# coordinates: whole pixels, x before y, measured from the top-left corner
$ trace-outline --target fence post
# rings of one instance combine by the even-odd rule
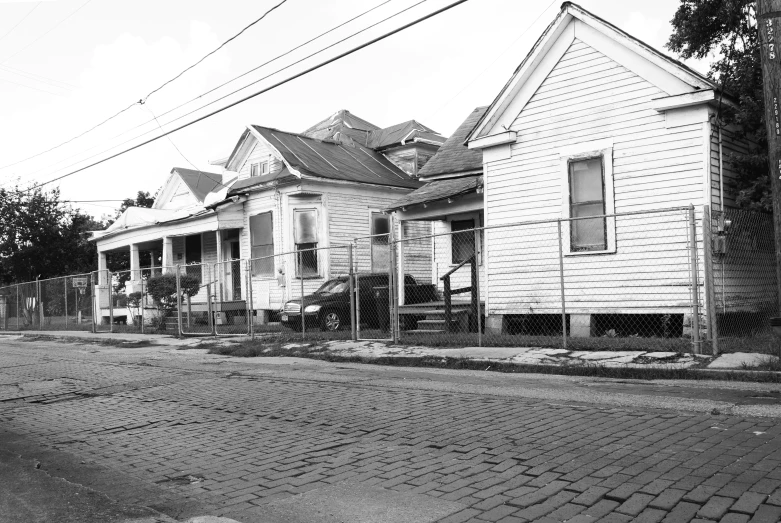
[[[64,311],[65,317],[65,327],[67,331],[68,323],[68,304],[67,293],[68,295],[67,286],[67,277],[63,277],[64,283],[64,297],[65,313]]]
[[[183,336],[182,327],[182,303],[181,299],[180,264],[176,264],[176,290],[177,322],[178,331],[177,336]]]
[[[302,250],[298,250],[300,285],[301,297],[300,316],[302,337],[302,341],[306,339],[305,315],[304,292],[304,281],[303,258]]]
[[[252,260],[248,259],[246,264],[247,280],[247,317],[249,333],[251,339],[254,339],[254,323],[253,319],[254,309],[254,298],[252,284]]]
[[[690,204],[688,212],[688,217],[690,233],[690,256],[691,264],[692,308],[691,331],[693,354],[701,354],[699,332],[699,315],[698,282],[697,251],[696,223],[695,220],[694,206]]]
[[[472,292],[476,297],[475,301],[476,307],[476,316],[478,340],[478,347],[482,347],[482,322],[481,305],[480,282],[480,262],[482,259],[482,253],[478,253],[478,242],[477,240],[479,232],[475,230],[473,235],[474,247],[474,262],[472,268],[473,273]]]
[[[16,288],[16,330],[19,331],[20,329],[20,321],[19,300],[19,285],[17,285]]]
[[[98,300],[96,300],[96,286],[94,281],[96,274],[95,272],[91,272],[89,278],[89,282],[91,290],[91,305],[92,327],[92,333],[97,333],[96,320],[97,316],[98,316],[96,308],[99,304]]]
[[[114,317],[113,312],[113,289],[112,280],[113,280],[111,272],[107,270],[107,286],[109,302],[110,321],[109,328],[109,332],[113,334]]]
[[[389,268],[389,326],[391,337],[393,344],[398,343],[398,332],[396,318],[396,299],[398,296],[398,284],[396,274],[396,266],[394,225],[392,218],[390,220],[389,235],[388,239],[390,259]]]
[[[562,230],[561,219],[558,219],[557,225],[558,235],[559,270],[561,302],[561,311],[562,333],[563,348],[567,349],[567,337],[566,314],[566,308],[565,293],[564,278],[563,249]]]
[[[712,218],[709,204],[705,205],[703,212],[703,231],[705,274],[706,302],[707,332],[708,337],[711,341],[712,351],[712,355],[716,357],[719,353],[718,332],[714,283],[712,253]]]
[[[141,274],[140,283],[140,289],[141,295],[139,300],[140,312],[140,330],[141,334],[144,334],[144,312],[145,308],[144,304],[145,300],[145,296],[144,281],[143,274]]]
[[[208,327],[212,335],[216,336],[215,325],[213,315],[212,306],[211,283],[207,283],[207,312],[208,316],[207,321]]]
[[[36,303],[37,313],[39,325],[39,329],[42,329],[43,325],[43,308],[41,305],[41,293],[39,276],[36,276]]]
[[[353,341],[357,341],[356,318],[357,313],[356,306],[354,278],[353,255],[353,245],[349,243],[348,247],[349,281],[350,303],[351,333],[351,337]]]

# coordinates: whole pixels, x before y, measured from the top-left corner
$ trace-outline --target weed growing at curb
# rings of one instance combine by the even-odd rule
[[[303,344],[284,349],[282,342],[257,340],[232,344],[218,345],[202,345],[201,348],[208,348],[208,353],[241,357],[298,357],[337,363],[355,363],[405,367],[418,367],[459,370],[474,370],[504,373],[525,373],[622,379],[647,380],[715,380],[781,383],[781,375],[773,372],[729,371],[720,371],[669,367],[665,368],[610,367],[598,364],[569,365],[565,366],[538,364],[525,364],[479,360],[461,357],[433,356],[412,357],[408,356],[391,356],[371,357],[336,354],[314,344]]]

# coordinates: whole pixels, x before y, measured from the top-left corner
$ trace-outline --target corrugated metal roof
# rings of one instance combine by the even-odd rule
[[[206,196],[213,191],[223,186],[223,178],[220,174],[183,168],[175,167],[171,171],[177,173],[188,187],[199,202],[203,202]]]
[[[338,111],[329,117],[319,122],[300,134],[321,140],[325,140],[344,141],[345,137],[360,144],[366,144],[370,132],[381,129],[379,127],[365,120],[354,115],[347,110],[342,109]]]
[[[488,106],[476,108],[458,128],[454,133],[440,148],[437,152],[424,166],[419,172],[419,177],[432,176],[446,174],[454,174],[478,170],[482,171],[482,151],[478,149],[469,149],[463,142],[487,110]]]
[[[287,164],[304,175],[329,179],[407,188],[418,188],[422,183],[412,178],[382,155],[370,149],[357,144],[352,145],[321,141],[310,137],[269,128],[253,125],[253,129],[281,153]]]
[[[482,187],[484,178],[480,175],[451,179],[446,179],[433,181],[395,201],[386,211],[392,211],[418,204],[431,202],[475,192],[478,187]]]

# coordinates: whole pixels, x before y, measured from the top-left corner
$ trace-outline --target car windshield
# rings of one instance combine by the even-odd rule
[[[340,293],[345,292],[348,288],[349,284],[347,282],[340,280],[332,280],[324,283],[314,294],[329,294]]]

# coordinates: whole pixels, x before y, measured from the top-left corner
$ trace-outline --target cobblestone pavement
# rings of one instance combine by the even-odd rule
[[[555,404],[548,401],[446,390],[429,390],[380,384],[369,377],[349,380],[350,368],[329,365],[330,378],[312,379],[294,368],[269,365],[254,373],[206,360],[133,355],[131,351],[49,343],[0,342],[0,426],[47,446],[81,456],[176,495],[202,500],[218,513],[243,521],[300,521],[284,511],[323,499],[325,493],[346,491],[388,493],[385,499],[414,506],[429,504],[429,510],[410,521],[574,522],[775,522],[781,520],[781,425],[780,420],[583,404]],[[311,521],[332,521],[333,511]]]

